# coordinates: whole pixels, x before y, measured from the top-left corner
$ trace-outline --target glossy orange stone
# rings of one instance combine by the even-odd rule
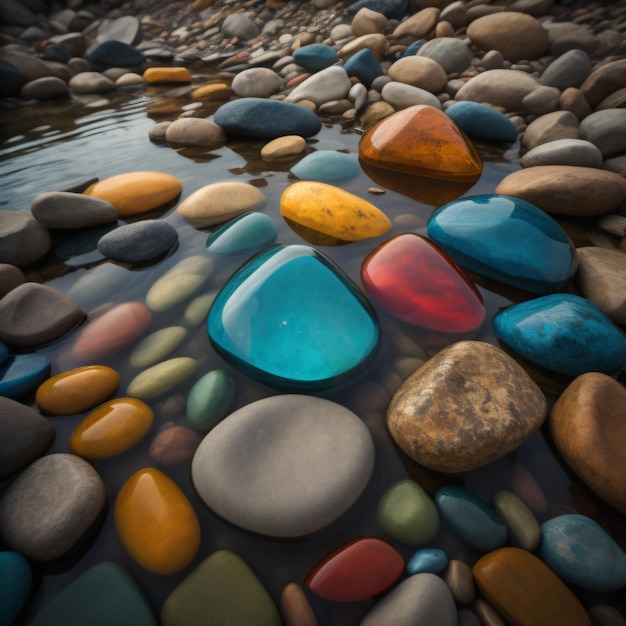
[[[433,106],[425,105],[416,105],[397,112],[377,123],[362,136],[359,145],[359,157],[365,163],[382,168],[429,178],[462,182],[472,182],[477,180],[482,172],[482,163],[474,147],[464,134],[446,114]]]
[[[590,626],[590,619],[585,609],[567,586],[552,570],[533,554],[519,548],[505,547],[483,556],[473,567],[472,572],[480,590],[487,600],[511,626],[533,626],[550,624],[550,626]]]
[[[117,398],[104,403],[99,406],[82,420],[71,435],[69,446],[71,452],[84,458],[93,459],[99,459],[106,458],[120,454],[139,442],[151,428],[153,421],[153,413],[150,407],[140,400],[133,398]]]
[[[144,80],[148,83],[190,83],[192,79],[190,71],[184,67],[152,67],[146,69],[143,74]]]
[[[175,482],[162,472],[153,468],[145,468],[132,475],[119,492],[114,509],[114,519],[117,532],[125,548],[137,563],[151,573],[162,575],[174,574],[188,565],[198,552],[201,538],[200,525],[196,514],[188,499]]]
[[[114,369],[101,365],[91,365],[70,370],[51,377],[39,386],[36,393],[36,403],[41,410],[54,415],[72,415],[91,409],[112,396],[118,389],[120,382],[120,376]]]
[[[230,85],[224,82],[213,82],[202,86],[192,92],[192,98],[196,100],[217,101],[229,99],[234,93]]]
[[[119,217],[125,217],[143,213],[160,207],[176,199],[182,191],[182,185],[177,178],[169,174],[150,171],[140,171],[116,175],[94,183],[85,190],[84,194],[110,202],[116,209]]]

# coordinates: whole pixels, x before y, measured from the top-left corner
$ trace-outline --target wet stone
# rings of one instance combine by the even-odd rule
[[[139,66],[144,62],[145,58],[143,54],[131,45],[120,41],[110,40],[101,43],[94,48],[89,55],[88,59],[95,71],[102,72],[112,67],[131,68]]]
[[[41,193],[34,198],[31,207],[32,216],[47,228],[56,229],[80,229],[91,226],[117,222],[117,213],[114,206],[108,202],[82,194],[59,191]]]
[[[190,118],[180,118],[170,123],[165,131],[165,141],[171,145],[176,146],[192,146],[217,147],[226,141],[226,134],[224,129],[211,120],[202,118]]]
[[[172,83],[181,83],[185,84],[191,82],[192,78],[190,71],[184,67],[148,67],[143,73],[143,79],[146,83],[155,84],[163,83],[167,84]]]
[[[332,150],[318,150],[307,155],[298,161],[298,163],[291,168],[291,173],[301,180],[308,180],[320,182],[331,183],[356,177],[361,171],[356,156]]]
[[[332,47],[322,44],[310,44],[297,49],[293,54],[293,58],[296,63],[306,70],[312,72],[317,72],[338,62],[338,57],[336,52]]]
[[[40,384],[49,376],[51,365],[48,359],[43,355],[27,353],[7,356],[0,365],[0,396],[19,399],[35,391]]]
[[[197,430],[207,433],[224,418],[228,415],[231,410],[235,397],[235,381],[225,370],[212,370],[201,377],[193,386],[188,394],[186,404],[187,416]]]
[[[384,71],[378,60],[374,54],[368,47],[359,51],[346,60],[343,67],[349,76],[358,78],[365,87],[369,88],[375,79],[380,76],[384,76]]]
[[[80,94],[99,94],[109,92],[115,90],[115,83],[101,73],[93,71],[84,71],[73,75],[68,84],[71,91]]]
[[[160,220],[145,220],[121,226],[107,233],[99,240],[97,245],[98,249],[103,255],[118,261],[129,263],[139,263],[154,259],[166,253],[174,247],[178,241],[178,234],[175,228],[168,223]]]
[[[580,139],[558,139],[537,146],[524,154],[519,160],[521,167],[531,167],[545,165],[565,165],[596,168],[601,168],[603,161],[602,154],[593,143]]]
[[[170,326],[158,330],[144,338],[133,350],[130,355],[129,360],[130,364],[134,367],[149,367],[164,359],[169,355],[185,340],[188,330],[182,326]]]
[[[194,373],[197,368],[197,361],[190,357],[176,357],[156,364],[137,375],[129,382],[127,390],[128,395],[143,399],[151,399],[162,395],[168,392],[188,378]]]
[[[273,219],[266,214],[255,212],[248,212],[234,218],[213,232],[207,237],[206,248],[210,254],[221,255],[251,254],[268,246],[274,241],[277,235],[277,228]]]
[[[38,260],[48,252],[51,244],[50,236],[46,228],[31,216],[20,211],[6,210],[0,212],[0,263],[15,265],[19,267],[24,267]]]
[[[302,153],[306,148],[306,140],[302,137],[298,135],[287,135],[272,140],[263,146],[261,150],[261,155],[263,159],[271,161],[275,159],[288,158]]]
[[[268,98],[282,88],[283,84],[283,80],[280,75],[268,68],[262,67],[257,67],[244,70],[235,75],[231,84],[231,87],[234,93],[241,98],[249,97]]]
[[[193,456],[197,448],[201,441],[202,437],[198,432],[185,426],[178,426],[170,423],[165,425],[161,431],[155,435],[154,439],[150,442],[149,453],[150,457],[160,464],[167,465],[176,465],[190,460]]]
[[[352,86],[349,76],[343,67],[337,66],[331,66],[314,74],[295,87],[289,94],[287,98],[287,103],[308,100],[312,102],[318,107],[327,102],[343,99],[347,96]],[[319,127],[318,130],[310,134],[315,134],[319,131]]]
[[[36,79],[23,85],[20,91],[20,98],[27,100],[31,99],[46,100],[56,98],[67,95],[69,91],[68,84],[60,78],[55,76],[49,76]]]

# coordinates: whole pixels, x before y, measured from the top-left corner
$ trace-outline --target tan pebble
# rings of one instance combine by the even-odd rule
[[[361,36],[374,33],[379,33],[384,34],[388,23],[388,18],[383,14],[363,6],[354,16],[351,23],[351,30],[355,37]]]
[[[561,93],[560,90],[555,87],[543,86],[533,91],[524,98],[522,103],[526,111],[535,115],[544,115],[559,110]]]
[[[595,108],[601,101],[614,92],[623,87],[626,83],[626,58],[599,65],[599,66],[590,73],[581,86],[581,90],[591,108]]]
[[[411,357],[405,357],[397,360],[394,364],[394,369],[397,374],[404,380],[414,373],[417,369],[423,365],[425,361],[422,359]]]
[[[418,87],[431,93],[436,94],[443,90],[447,83],[447,76],[443,68],[435,61],[427,57],[415,55],[401,58],[390,66],[388,75],[392,80]]]
[[[404,37],[410,37],[414,39],[422,39],[428,37],[435,28],[440,14],[440,9],[436,7],[427,7],[409,16],[399,24],[394,30],[391,36],[394,39],[400,39]]]
[[[363,49],[367,48],[371,50],[375,57],[380,61],[383,59],[387,52],[389,45],[387,38],[383,33],[373,33],[372,34],[364,35],[356,38],[345,45],[338,51],[339,58],[344,61]]]
[[[569,111],[575,115],[579,122],[592,113],[592,110],[579,88],[569,87],[563,91],[560,97],[560,108],[564,111]]]
[[[470,604],[474,601],[475,591],[475,587],[471,568],[465,563],[454,559],[449,561],[448,566],[441,576],[449,587],[456,602],[460,604]]]
[[[386,193],[387,192],[383,189],[376,187],[369,187],[367,190],[368,193],[375,195],[382,195]]]
[[[271,160],[296,155],[302,153],[306,148],[306,140],[302,137],[298,135],[290,135],[279,137],[269,142],[262,147],[261,152],[261,156],[266,160]]]
[[[283,590],[281,594],[279,608],[284,621],[284,626],[317,626],[318,623],[314,612],[309,601],[301,587],[297,584],[292,582],[287,585]]]
[[[454,37],[455,33],[455,29],[449,22],[445,21],[441,21],[436,25],[435,32],[435,38],[450,37]]]
[[[509,491],[499,491],[494,497],[494,507],[496,511],[502,518],[505,522],[512,536],[523,550],[533,551],[539,543],[541,536],[541,530],[538,521],[528,506],[515,494]]]

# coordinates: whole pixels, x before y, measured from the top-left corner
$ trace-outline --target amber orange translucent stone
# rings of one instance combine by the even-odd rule
[[[54,415],[70,415],[83,412],[92,408],[111,397],[118,389],[120,381],[120,376],[114,369],[101,365],[91,365],[70,370],[51,377],[39,386],[36,393],[36,403],[41,410]]]
[[[147,83],[190,83],[192,79],[190,71],[184,67],[152,67],[146,69],[142,76]]]
[[[397,112],[379,122],[363,135],[359,144],[359,157],[364,163],[385,169],[431,178],[462,182],[476,181],[482,173],[482,163],[474,147],[464,134],[445,113],[434,107],[427,105],[417,105]]]
[[[102,404],[83,419],[78,425],[71,436],[69,444],[71,452],[84,458],[96,459],[107,458],[121,453],[133,446],[143,438],[151,428],[153,421],[153,413],[150,407],[137,398],[118,398]]]
[[[180,571],[192,561],[199,549],[201,536],[199,521],[188,499],[175,482],[162,472],[153,468],[145,468],[132,475],[120,491],[115,504],[114,517],[116,530],[125,548],[137,563],[150,572],[161,575],[168,575]]]

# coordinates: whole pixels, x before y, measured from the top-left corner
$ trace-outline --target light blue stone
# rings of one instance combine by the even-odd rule
[[[32,573],[30,565],[26,559],[17,552],[9,551],[0,552],[0,626],[9,626],[21,610],[30,592],[32,581]]]
[[[589,517],[577,514],[566,514],[548,520],[541,527],[542,537],[540,546],[541,556],[544,561],[556,574],[567,582],[595,592],[612,592],[626,586],[626,555],[621,548],[605,530]]]
[[[501,547],[505,544],[508,536],[508,531],[505,523],[495,510],[490,507],[482,500],[464,488],[455,486],[447,486],[440,489],[435,495],[435,501],[441,514],[451,525],[464,541],[477,550],[483,552],[489,552]]]
[[[277,236],[277,228],[275,222],[267,215],[255,212],[249,212],[236,217],[209,235],[205,246],[210,253],[228,255],[257,252],[271,244]]]
[[[530,203],[514,197],[497,194],[486,194],[465,197],[442,206],[433,213],[427,225],[428,236],[464,268],[475,273],[535,293],[546,294],[566,290],[578,268],[576,251],[568,236],[558,223],[546,213]]]
[[[8,357],[9,355],[9,351],[7,347],[4,343],[0,341],[0,365],[4,363]]]
[[[330,259],[314,248],[303,245],[280,245],[266,249],[237,271],[219,293],[209,313],[208,332],[211,343],[224,359],[247,374],[271,386],[293,390],[321,389],[333,386],[362,368],[377,349],[380,338],[379,322],[371,306],[358,288]]]
[[[384,75],[384,72],[378,60],[369,48],[364,48],[347,59],[344,63],[344,68],[348,75],[358,78],[368,89],[377,77]]]
[[[427,548],[418,550],[412,555],[407,564],[406,570],[408,574],[412,575],[420,573],[430,573],[437,574],[444,571],[448,564],[448,558],[446,554],[443,550],[435,548]]]
[[[446,113],[462,131],[471,137],[510,143],[516,141],[518,133],[517,128],[513,122],[503,114],[489,106],[480,103],[468,101],[458,101],[446,109]]]
[[[316,72],[331,66],[339,61],[337,53],[332,47],[323,44],[317,43],[304,46],[295,50],[293,56],[295,63],[310,72]]]
[[[11,398],[16,399],[20,397],[36,390],[39,385],[49,377],[51,365],[47,358],[41,355],[31,354],[9,356],[4,363],[0,366],[0,395]]]
[[[305,180],[328,183],[331,184],[337,181],[353,178],[361,172],[356,155],[330,150],[320,150],[311,153],[303,157],[296,165],[291,168],[291,173],[296,176],[301,180]]]
[[[570,294],[552,294],[510,306],[495,315],[492,323],[495,336],[530,362],[556,372],[574,377],[590,371],[614,374],[626,361],[626,338],[610,319],[592,302],[579,296]]]

